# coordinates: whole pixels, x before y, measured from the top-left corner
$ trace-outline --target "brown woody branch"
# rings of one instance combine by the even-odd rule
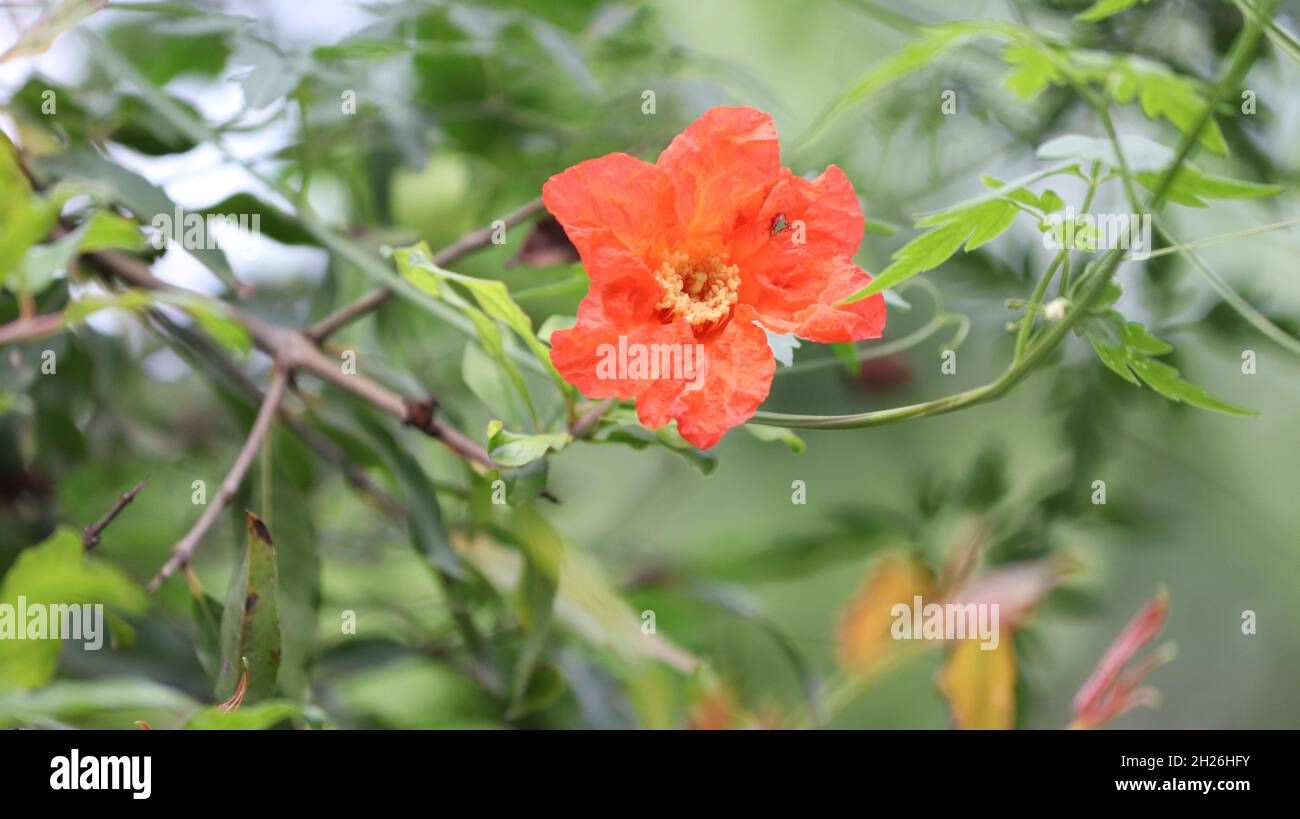
[[[255,344],[273,358],[276,369],[263,400],[262,407],[244,448],[218,494],[199,521],[174,549],[170,558],[149,585],[151,591],[187,561],[223,507],[238,489],[270,421],[278,413],[291,373],[305,371],[354,395],[438,440],[481,472],[495,467],[484,448],[434,415],[434,399],[418,401],[405,398],[362,376],[345,373],[339,363],[325,354],[301,331],[279,327],[229,305],[224,306],[246,329]],[[196,295],[191,291],[164,282],[153,275],[147,264],[129,255],[114,251],[102,251],[88,255],[89,260],[99,269],[140,288]]]
[[[27,317],[20,317],[0,327],[0,345],[23,341],[30,341],[56,334],[63,328],[63,316],[61,312]]]
[[[496,466],[481,445],[435,416],[436,400],[431,397],[420,400],[404,398],[361,376],[345,373],[339,363],[322,353],[318,345],[325,335],[386,301],[393,294],[377,291],[351,307],[305,332],[277,327],[227,304],[226,309],[247,329],[255,344],[274,359],[274,371],[255,421],[244,446],[214,500],[188,534],[175,547],[168,560],[149,584],[151,591],[188,561],[207,530],[239,487],[253,457],[276,416],[286,414],[280,404],[295,371],[304,370],[347,391],[435,438],[482,473]],[[145,262],[125,253],[105,249],[82,257],[100,270],[139,288],[173,292],[203,299],[202,295],[157,279]],[[0,342],[41,337],[56,332],[63,325],[61,313],[42,316],[25,316],[0,328]],[[436,255],[435,260],[444,265],[491,242],[493,230],[488,228],[470,233]],[[308,427],[297,425],[296,432],[326,458],[344,467],[348,463],[340,450]],[[538,198],[505,217],[506,228],[520,223],[542,209]],[[354,486],[374,488],[359,468],[347,467],[345,473]],[[130,500],[125,498],[101,524],[106,525]],[[34,186],[38,186],[20,157],[20,166]],[[258,392],[257,386],[240,377],[238,381]],[[56,236],[64,231],[61,225],[56,227]],[[98,530],[92,533],[97,542]]]
[[[434,415],[431,409],[437,404],[431,397],[419,401],[405,398],[362,376],[343,372],[339,362],[326,355],[304,332],[277,326],[230,305],[222,305],[238,322],[244,326],[257,346],[290,371],[305,371],[350,393],[435,438],[481,471],[496,468],[484,448]],[[129,255],[114,251],[101,251],[88,256],[94,265],[141,288],[183,293],[192,296],[197,294],[156,279],[145,263]]]
[[[169,558],[148,585],[149,591],[154,591],[179,568],[187,564],[202,538],[237,492],[253,460],[269,431],[285,392],[289,377],[289,369],[277,362],[256,419],[238,456],[214,497],[207,506],[203,514],[187,534],[175,545]]]
[[[315,428],[304,422],[294,413],[282,404],[279,410],[280,420],[286,428],[324,460],[339,469],[348,484],[366,501],[392,514],[403,515],[405,510],[399,502],[372,482],[364,468],[351,461],[342,449]],[[229,382],[249,396],[258,406],[263,400],[265,392],[205,336],[174,322],[160,311],[150,310],[148,314],[165,332],[211,362]]]
[[[121,512],[124,508],[132,502],[137,494],[142,490],[147,481],[142,479],[129,490],[120,496],[114,505],[95,523],[85,528],[82,534],[82,542],[85,549],[89,551],[99,544],[102,532]]]

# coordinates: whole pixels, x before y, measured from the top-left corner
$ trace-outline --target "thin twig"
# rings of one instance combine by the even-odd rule
[[[268,434],[286,390],[289,377],[289,369],[277,362],[260,409],[246,440],[234,464],[200,518],[187,534],[175,545],[169,558],[149,584],[149,591],[154,591],[180,567],[187,565],[198,544],[239,489],[256,453]]]
[[[11,322],[0,326],[0,345],[25,341],[31,341],[58,333],[63,325],[63,314],[59,312],[29,317],[20,317]]]
[[[339,309],[307,329],[305,335],[319,343],[344,326],[376,309],[394,295],[394,290],[385,286],[371,291],[356,301]],[[433,260],[439,266],[449,265],[467,254],[491,244],[495,230],[492,226],[473,231],[436,253]],[[542,210],[542,199],[538,197],[523,205],[502,219],[505,228],[509,229],[530,218]]]
[[[129,490],[120,496],[114,505],[95,523],[85,528],[82,534],[82,542],[85,549],[89,551],[99,544],[102,532],[109,525],[146,485],[147,479],[142,479]]]
[[[339,469],[347,482],[363,499],[391,514],[402,515],[406,512],[397,500],[373,483],[364,468],[350,460],[341,448],[314,427],[303,421],[282,402],[278,415],[285,427],[324,460]],[[230,383],[245,393],[259,406],[264,398],[264,391],[207,337],[188,328],[177,324],[160,311],[151,310],[146,314],[164,330],[163,337],[171,336],[170,343],[179,343],[191,348],[193,354],[207,358]]]
[[[605,413],[616,401],[610,397],[600,401],[572,424],[570,428],[570,433],[575,439],[582,438],[594,430]]]
[[[324,354],[305,333],[277,326],[228,304],[220,303],[221,308],[246,328],[255,344],[288,370],[304,370],[351,393],[440,441],[457,455],[469,461],[480,471],[496,468],[485,449],[472,439],[434,416],[433,410],[437,403],[433,396],[418,400],[405,398],[362,376],[344,372],[337,361]],[[144,262],[129,255],[115,251],[103,251],[87,255],[92,264],[102,270],[142,288],[180,293],[197,298],[205,298],[195,292],[169,284],[155,277]]]

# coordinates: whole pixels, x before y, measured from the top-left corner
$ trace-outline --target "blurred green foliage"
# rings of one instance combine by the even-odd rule
[[[1243,315],[1179,253],[1124,268],[1121,288],[1015,393],[997,403],[884,429],[791,432],[757,424],[702,453],[671,430],[645,431],[627,406],[610,407],[587,439],[568,435],[569,413],[592,408],[551,376],[542,337],[571,320],[586,288],[579,267],[561,256],[536,267],[522,252],[531,224],[442,269],[431,252],[533,200],[547,176],[615,149],[650,158],[710,104],[752,104],[777,118],[785,162],[800,174],[838,163],[854,182],[871,226],[857,261],[898,286],[884,340],[834,352],[805,343],[778,374],[766,410],[842,415],[913,403],[987,383],[1014,354],[1016,309],[1048,263],[1035,220],[1083,199],[1094,161],[1105,168],[1104,207],[1127,210],[1120,160],[1080,85],[1104,89],[1125,143],[1169,151],[1194,125],[1243,16],[1229,4],[1052,0],[987,4],[989,20],[956,22],[948,4],[855,0],[821,3],[489,2],[320,3],[321,21],[302,21],[299,5],[128,4],[96,14],[46,56],[77,54],[79,64],[48,78],[41,63],[1,93],[6,124],[34,181],[0,148],[0,324],[71,308],[79,320],[54,335],[5,345],[0,371],[0,597],[103,603],[115,619],[116,649],[0,640],[0,726],[307,727],[678,727],[688,724],[776,724],[817,708],[837,674],[837,625],[876,555],[903,552],[940,571],[975,530],[983,570],[1068,554],[1079,567],[1015,636],[1017,726],[1058,727],[1068,722],[1070,698],[1127,617],[1161,583],[1169,588],[1179,661],[1157,673],[1165,705],[1124,718],[1127,726],[1297,727],[1300,545],[1296,358],[1283,342],[1300,330],[1294,232],[1269,232],[1196,250],[1257,312]],[[437,395],[439,415],[488,449],[502,468],[482,475],[433,442],[334,388],[304,377],[293,416],[307,438],[284,422],[199,551],[193,571],[146,597],[142,587],[201,513],[195,481],[204,481],[209,503],[254,418],[268,363],[220,308],[122,294],[78,254],[117,248],[159,265],[169,260],[121,225],[147,225],[181,201],[189,212],[258,214],[272,263],[206,247],[180,272],[234,303],[240,281],[257,287],[240,305],[280,326],[303,327],[358,298],[378,282],[298,218],[307,210],[429,298],[467,318],[468,338],[413,299],[397,297],[328,340],[329,353],[353,352],[361,372],[405,395]],[[1238,117],[1239,95],[1230,93],[1175,190],[1160,246],[1250,229],[1293,215],[1300,149],[1289,135],[1300,108],[1286,35],[1269,29],[1249,79],[1259,114]],[[947,727],[937,652],[901,664],[831,716],[836,727]],[[86,554],[74,528],[94,523],[125,489],[146,476],[149,484]],[[241,658],[273,649],[276,667],[232,710]],[[237,628],[253,588],[274,596],[274,637]],[[266,522],[275,565],[255,567],[245,508]],[[939,368],[951,325],[970,326],[953,375]],[[1063,158],[1069,166],[1047,186],[1014,183]],[[1248,419],[1197,411],[1239,405],[1260,413]],[[872,348],[916,334],[905,350],[874,356]],[[307,437],[322,440],[347,463],[342,472]],[[1068,156],[1037,150],[1075,133]],[[1259,634],[1241,634],[1242,611],[1258,613]],[[1153,187],[1136,149],[1133,182]],[[957,114],[941,112],[945,90],[956,91]],[[511,502],[492,503],[499,478]]]

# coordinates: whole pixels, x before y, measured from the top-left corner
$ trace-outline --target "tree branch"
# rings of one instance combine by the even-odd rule
[[[273,325],[232,305],[221,303],[222,308],[246,328],[255,344],[288,370],[304,370],[351,393],[440,441],[458,456],[467,460],[481,472],[497,467],[480,444],[432,415],[437,403],[433,397],[416,400],[402,397],[360,375],[344,373],[339,362],[329,357],[303,332]],[[129,255],[115,251],[100,251],[86,257],[98,268],[142,288],[180,293],[199,298],[205,298],[195,292],[169,284],[153,276],[147,264]]]
[[[282,403],[279,410],[279,417],[285,427],[322,458],[340,470],[349,485],[367,501],[391,514],[404,515],[406,511],[399,502],[372,482],[364,468],[351,461],[341,448],[315,428],[304,422]],[[212,342],[204,335],[177,324],[160,311],[150,310],[147,315],[164,330],[164,337],[171,336],[171,344],[179,343],[191,348],[193,354],[206,358],[217,368],[229,383],[246,394],[259,405],[264,399],[264,391]]]
[[[169,558],[148,585],[149,591],[154,591],[181,566],[187,565],[198,544],[239,488],[259,448],[265,440],[285,393],[289,376],[288,368],[277,362],[267,389],[265,397],[245,442],[234,464],[197,523],[191,529],[174,547]]]
[[[0,345],[33,340],[56,334],[62,329],[64,315],[60,312],[35,316],[18,318],[11,322],[0,326]]]
[[[142,490],[146,483],[147,479],[142,479],[129,490],[120,496],[116,503],[95,523],[83,529],[82,538],[83,545],[87,552],[99,544],[102,532],[120,513],[124,508],[132,502],[137,494]]]

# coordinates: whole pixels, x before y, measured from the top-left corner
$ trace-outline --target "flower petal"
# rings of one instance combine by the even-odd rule
[[[779,272],[772,277],[746,276],[742,283],[740,301],[750,304],[763,325],[776,332],[791,333],[814,342],[849,342],[882,336],[886,320],[886,310],[883,295],[877,294],[838,308],[834,303],[865,287],[872,278],[843,255],[826,260],[808,259],[792,270]]]
[[[624,400],[640,395],[658,382],[650,379],[629,377],[626,363],[620,368],[617,358],[610,359],[634,344],[694,344],[695,338],[686,322],[664,324],[658,320],[653,304],[657,294],[628,279],[618,279],[593,288],[580,304],[575,327],[552,333],[551,360],[564,379],[589,398],[618,398]]]
[[[641,277],[650,275],[646,264],[654,251],[679,233],[674,208],[675,194],[668,176],[654,165],[622,153],[614,153],[599,158],[582,162],[550,178],[543,187],[543,201],[546,208],[561,224],[580,255],[588,275],[596,282],[626,276]]]
[[[675,138],[659,157],[657,165],[670,176],[676,190],[676,209],[681,222],[692,236],[722,236],[733,231],[738,221],[756,213],[780,174],[779,147],[775,125],[769,115],[749,107],[713,107]]]
[[[851,257],[856,254],[864,235],[865,221],[853,185],[840,168],[831,164],[817,179],[807,180],[782,167],[776,185],[770,190],[755,219],[729,237],[734,262],[760,273],[789,270],[808,257],[827,258],[840,255]]]
[[[885,319],[884,296],[874,296],[845,307],[833,307],[834,303],[864,287],[871,278],[850,261],[861,242],[865,223],[852,184],[838,167],[831,165],[816,180],[806,180],[783,168],[778,184],[771,190],[755,218],[742,226],[727,239],[733,260],[740,265],[744,280],[740,299],[753,305],[764,325],[778,332],[790,332],[816,342],[848,342],[882,335]]]
[[[775,361],[762,328],[755,324],[753,312],[741,304],[727,327],[704,340],[704,364],[702,374],[692,381],[680,380],[658,380],[637,399],[637,411],[642,424],[649,428],[659,428],[675,417],[681,436],[697,447],[707,449],[717,443],[728,430],[747,421],[767,397],[775,369]]]

